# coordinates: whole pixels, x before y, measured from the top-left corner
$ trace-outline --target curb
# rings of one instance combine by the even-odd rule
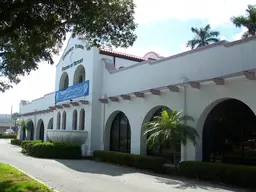
[[[51,187],[42,181],[27,173],[17,167],[12,164],[8,164],[24,174],[36,181],[44,185],[50,189],[56,192],[60,192],[56,190]]]

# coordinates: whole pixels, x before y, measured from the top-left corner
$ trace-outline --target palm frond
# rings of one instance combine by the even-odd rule
[[[196,130],[191,126],[186,125],[182,124],[180,124],[178,128],[180,133],[180,138],[181,142],[185,145],[187,144],[187,139],[191,140],[195,146],[196,143],[197,136],[198,138],[199,136]]]
[[[189,47],[191,47],[191,49],[194,49],[199,42],[200,44],[200,41],[196,39],[191,39],[193,40],[188,41],[186,46]]]
[[[191,40],[187,42],[187,47],[191,47],[191,49],[202,47],[211,43],[211,42],[215,42],[220,41],[215,37],[219,36],[219,32],[217,31],[212,31],[211,28],[210,24],[209,24],[204,27],[200,28],[196,28],[192,27],[191,30],[195,35],[195,37]],[[212,39],[212,41],[207,40],[209,39]],[[216,39],[213,39],[214,38]]]
[[[206,38],[211,38],[219,36],[220,33],[217,31],[210,31],[210,32],[206,34]]]
[[[195,120],[192,116],[186,115],[182,116],[180,118],[181,121],[185,121],[190,120],[194,122]]]
[[[191,31],[197,35],[199,35],[200,31],[199,33],[200,30],[197,28],[191,27]]]
[[[181,124],[180,122],[185,119],[195,120],[192,117],[188,116],[181,116],[182,112],[174,110],[169,112],[167,110],[163,110],[160,117],[156,117],[150,122],[148,122],[143,125],[144,131],[144,135],[148,135],[147,142],[147,143],[149,147],[158,146],[167,141],[168,141],[172,144],[171,146],[172,150],[175,150],[175,143],[181,142],[186,145],[187,139],[188,139],[192,140],[194,144],[196,140],[197,135],[198,136],[197,132],[193,127]]]
[[[197,48],[202,47],[209,44],[209,42],[205,41],[200,42],[197,46]]]
[[[211,28],[210,24],[208,24],[204,27],[204,31],[209,31]]]
[[[217,38],[212,37],[205,40],[209,43],[214,43],[219,42],[219,39]]]

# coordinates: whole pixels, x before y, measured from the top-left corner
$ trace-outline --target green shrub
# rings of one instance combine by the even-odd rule
[[[21,144],[22,150],[23,153],[27,153],[27,151],[28,145],[37,143],[41,143],[43,141],[39,140],[23,140]]]
[[[0,139],[16,139],[17,137],[17,135],[15,134],[0,134]]]
[[[118,164],[120,165],[124,165],[141,169],[145,169],[150,170],[157,172],[164,172],[164,166],[163,166],[166,161],[164,158],[147,156],[138,155],[125,153],[110,151],[102,151],[98,150],[93,152],[93,156],[95,160],[101,161]]]
[[[13,145],[21,146],[22,140],[17,139],[13,139],[9,142]]]
[[[48,158],[67,159],[77,159],[81,158],[82,155],[81,148],[79,145],[75,145],[63,143],[42,142],[41,142],[33,142],[35,143],[30,143],[26,144],[26,153],[31,156],[43,158]]]
[[[238,186],[252,188],[256,188],[256,168],[255,166],[235,165],[234,165],[219,163],[202,162],[196,161],[184,161],[180,163],[179,168],[179,174],[182,176],[199,179],[225,183],[226,184],[236,185]]]

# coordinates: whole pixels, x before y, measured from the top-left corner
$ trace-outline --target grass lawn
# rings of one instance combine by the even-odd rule
[[[0,192],[53,192],[53,190],[51,190],[42,184],[34,180],[18,170],[13,167],[9,165],[0,163]]]

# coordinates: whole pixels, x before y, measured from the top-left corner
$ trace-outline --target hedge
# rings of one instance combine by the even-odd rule
[[[203,162],[195,161],[184,161],[180,163],[179,168],[179,172],[180,176],[182,176],[204,180],[219,182],[247,188],[256,188],[256,167],[254,166],[239,165],[235,165],[220,163]]]
[[[22,140],[16,139],[11,139],[10,143],[13,145],[21,146]]]
[[[164,158],[158,157],[145,156],[132,154],[118,152],[110,151],[104,151],[98,150],[93,152],[93,157],[96,161],[100,161],[112,163],[122,165],[133,167],[141,169],[145,169],[154,171],[159,173],[163,173],[164,171],[165,170],[163,165],[167,162],[166,161]]]
[[[26,153],[27,154],[34,157],[47,158],[67,159],[80,159],[82,156],[81,147],[77,145],[68,144],[64,143],[41,142],[40,142],[30,142],[32,143],[23,144],[22,142],[23,147],[25,147],[24,150]]]
[[[23,140],[21,144],[22,150],[23,153],[27,153],[28,146],[31,144],[39,143],[43,143],[42,142],[41,140]]]
[[[0,134],[0,139],[16,139],[17,137],[17,135],[15,134]]]

